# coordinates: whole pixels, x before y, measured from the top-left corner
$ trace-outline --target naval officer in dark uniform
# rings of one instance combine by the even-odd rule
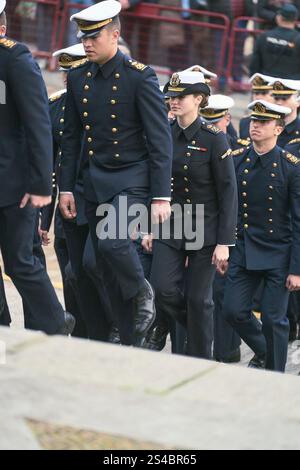
[[[64,313],[46,272],[39,260],[33,254],[33,241],[37,210],[51,202],[52,185],[51,181],[52,171],[52,142],[46,90],[40,71],[26,46],[5,37],[6,20],[4,10],[5,2],[0,3],[0,22],[2,34],[0,41],[0,161],[0,245],[6,273],[11,277],[28,309],[24,312],[26,324],[33,329],[42,330],[49,334],[62,333],[70,333],[74,327],[74,317]]]
[[[80,134],[85,131],[85,153],[84,181],[86,204],[86,212],[99,265],[105,272],[103,278],[107,284],[114,313],[117,317],[122,343],[141,345],[155,318],[154,294],[152,288],[145,278],[141,263],[127,229],[133,217],[129,215],[121,228],[117,217],[116,237],[105,237],[105,217],[96,217],[98,204],[109,203],[108,220],[120,211],[120,203],[126,199],[128,207],[138,203],[146,209],[150,199],[155,222],[163,221],[170,216],[170,197],[172,142],[165,104],[154,71],[149,67],[131,59],[118,50],[118,40],[120,33],[120,23],[119,19],[120,3],[114,0],[106,0],[81,11],[70,18],[78,23],[79,31],[89,62],[69,73],[68,79],[60,186],[60,207],[65,218],[73,218],[76,214],[73,192],[75,181],[76,164],[79,157],[81,145]],[[120,227],[126,234],[123,238],[120,233]]]
[[[174,211],[171,219],[170,236],[164,238],[163,233],[153,240],[153,255],[151,281],[155,287],[158,309],[166,315],[170,315],[187,328],[187,355],[211,359],[213,334],[213,313],[212,286],[215,273],[215,266],[222,269],[222,264],[228,259],[229,251],[228,246],[235,243],[237,196],[234,167],[226,136],[215,125],[204,123],[199,116],[199,107],[205,107],[210,90],[205,81],[202,73],[193,71],[184,71],[173,74],[164,94],[170,97],[170,107],[177,119],[172,126],[173,144],[172,196],[173,210],[176,204],[182,211],[186,211],[186,218]],[[188,225],[189,219],[195,236],[190,239],[184,228]],[[183,230],[180,237],[176,230],[178,223]],[[198,211],[201,205],[204,211],[203,219]],[[204,232],[203,239],[198,239],[202,228]]]
[[[230,259],[224,298],[223,313],[226,319],[255,353],[255,357],[250,362],[249,366],[284,372],[287,358],[289,331],[289,323],[286,315],[290,291],[300,290],[300,159],[285,151],[276,145],[277,138],[283,130],[285,116],[291,112],[289,108],[262,101],[255,101],[248,106],[252,110],[250,132],[253,143],[246,148],[233,151],[240,199],[237,238],[237,242]],[[265,280],[261,301],[262,326],[251,312],[252,297],[261,280]]]

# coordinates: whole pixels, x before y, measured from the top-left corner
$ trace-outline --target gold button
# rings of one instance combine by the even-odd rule
[[[116,145],[118,144],[118,141],[114,141],[113,144]]]
[[[248,224],[244,224],[244,228],[247,229],[249,227]]]
[[[88,115],[88,112],[84,112],[83,115],[85,117],[89,116]]]
[[[189,189],[187,188],[185,188],[185,192],[189,192]]]
[[[115,158],[119,158],[121,156],[119,154],[115,154]]]
[[[87,139],[89,143],[92,142],[92,138],[91,137],[87,137],[89,138]]]
[[[90,130],[90,125],[86,125],[85,128],[85,130],[88,130],[86,131]]]
[[[184,165],[183,169],[186,170],[188,170],[188,166],[186,165]]]
[[[86,99],[85,97],[82,101],[84,101],[82,102],[86,104],[88,101],[87,97]]]
[[[95,153],[91,150],[89,152],[90,157],[91,156]]]
[[[62,117],[60,120],[60,123],[64,123],[64,119]]]
[[[269,186],[269,189],[273,190],[273,186]]]
[[[267,220],[271,223],[273,222],[273,219],[271,219]]]
[[[112,132],[115,133],[117,132],[117,128],[112,128]]]
[[[243,214],[244,218],[248,218],[248,214],[246,213]]]
[[[113,86],[112,89],[113,91],[117,91],[117,86]]]
[[[249,207],[248,206],[248,204],[244,203],[243,206],[245,208]]]
[[[249,172],[248,168],[247,170],[246,168],[244,171],[245,174],[248,174]]]
[[[63,135],[63,131],[60,131],[59,134],[61,137]]]
[[[190,151],[189,153],[188,151],[186,154],[187,157],[190,157],[191,155]]]
[[[63,112],[65,110],[65,106],[63,106],[62,108]]]
[[[272,201],[274,199],[272,197],[268,197],[268,200]]]
[[[174,177],[171,177],[171,181],[175,180],[174,179]]]
[[[245,193],[244,191],[242,194],[243,197],[246,197],[247,195],[246,191]]]
[[[184,181],[188,182],[188,178],[186,177],[184,177]]]
[[[273,167],[275,168],[279,165],[277,163],[273,163]]]
[[[90,86],[89,88],[89,85],[85,85],[84,88],[84,90],[89,90]]]
[[[118,73],[116,73],[115,76],[116,79],[119,79],[120,78],[120,74]]]
[[[59,151],[59,156],[63,155],[62,154],[62,151]]]
[[[248,162],[250,162],[250,158],[246,158],[246,162],[250,163]]]
[[[271,177],[275,177],[276,175],[277,174],[271,173]]]
[[[245,186],[247,185],[247,182],[246,181],[242,181],[242,185]]]
[[[274,210],[271,208],[269,208],[268,211],[271,212]]]
[[[87,77],[89,77],[89,79],[92,75],[92,73],[91,72],[87,72]]]
[[[186,200],[187,203],[191,203],[191,200],[190,199],[186,199]]]
[[[112,105],[116,104],[116,101],[112,99],[110,102]]]
[[[192,145],[195,145],[196,143],[196,141],[194,139],[192,142]]]
[[[273,230],[268,231],[271,233],[273,233]]]
[[[113,119],[117,118],[116,117],[116,115],[112,114],[111,117]]]

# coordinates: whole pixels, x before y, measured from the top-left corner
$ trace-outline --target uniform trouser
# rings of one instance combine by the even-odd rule
[[[33,254],[33,239],[35,227],[37,210],[28,205],[21,210],[17,204],[7,207],[0,208],[0,245],[6,274],[10,276],[20,295],[28,308],[25,309],[24,315],[30,315],[30,319],[25,318],[25,324],[30,323],[32,329],[41,330],[49,334],[54,334],[64,325],[64,313],[45,269],[40,262]]]
[[[154,241],[151,278],[151,282],[155,289],[157,301],[160,311],[170,315],[187,328],[187,355],[210,359],[212,351],[213,331],[213,310],[212,287],[215,271],[212,261],[213,247],[205,247],[198,251],[190,252],[183,250],[178,250],[159,241]],[[188,267],[185,268],[186,256],[189,256]],[[185,298],[181,288],[185,283]]]
[[[105,294],[105,290],[102,286],[102,297],[100,297],[94,283],[91,280],[88,274],[84,268],[84,252],[89,232],[89,228],[87,224],[83,225],[77,225],[76,223],[64,220],[63,223],[71,266],[76,281],[78,292],[78,299],[81,315],[85,323],[89,339],[107,341],[110,329],[110,323],[107,315],[107,311]]]
[[[11,319],[9,310],[8,306],[5,292],[4,285],[1,267],[0,270],[0,325],[5,326],[9,326],[11,322]]]
[[[234,261],[231,261],[229,266],[225,291],[223,309],[223,313],[224,317],[252,350],[258,355],[266,355],[266,369],[284,372],[287,358],[289,331],[289,323],[286,315],[289,295],[289,293],[285,286],[286,279],[288,274],[286,269],[273,269],[262,271],[256,271],[248,270]],[[253,295],[262,279],[264,279],[264,287],[261,299],[262,326],[251,311]]]
[[[111,304],[114,321],[119,330],[121,342],[129,345],[134,343],[134,305],[133,300],[144,284],[144,271],[136,249],[135,245],[128,234],[128,228],[130,223],[137,217],[126,215],[122,210],[122,227],[120,224],[119,214],[121,210],[121,206],[124,201],[121,197],[127,197],[127,204],[128,208],[135,204],[139,204],[143,205],[145,212],[148,202],[148,191],[143,188],[137,188],[121,193],[108,202],[109,206],[107,216],[95,216],[98,204],[86,200],[86,215],[90,227],[90,231],[94,248],[96,254],[97,264],[107,288]],[[110,237],[104,237],[104,230],[106,231],[113,227]],[[120,237],[120,230],[124,232]]]
[[[65,238],[55,236],[54,243],[54,248],[58,262],[61,274],[63,285],[63,290],[65,305],[66,310],[72,314],[76,318],[76,323],[73,331],[72,336],[83,338],[87,338],[86,326],[81,314],[79,306],[78,292],[78,288],[76,280],[73,274],[69,259],[69,255]]]
[[[213,287],[214,313],[214,357],[218,360],[222,361],[227,359],[233,351],[234,351],[240,346],[241,342],[240,337],[228,322],[224,318],[222,313],[226,280],[226,275],[222,276],[216,272]]]

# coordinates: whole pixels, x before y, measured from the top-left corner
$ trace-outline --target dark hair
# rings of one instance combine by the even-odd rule
[[[111,30],[118,29],[121,33],[121,24],[120,20],[119,15],[118,15],[111,19],[113,20],[105,27],[108,29],[113,29]]]
[[[278,118],[280,119],[276,119],[276,125],[280,126],[284,128],[285,128],[285,122],[283,118]]]
[[[200,94],[194,95],[195,97],[197,96],[201,96],[202,98],[202,100],[199,106],[199,109],[202,109],[208,106],[208,98],[210,98],[206,95],[202,93],[198,93]]]
[[[0,26],[7,26],[7,23],[6,14],[4,10],[0,15]]]

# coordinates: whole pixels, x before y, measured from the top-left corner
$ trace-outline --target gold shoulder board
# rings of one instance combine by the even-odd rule
[[[15,41],[5,38],[0,38],[0,45],[2,45],[7,48],[11,49],[13,47],[17,44]]]

